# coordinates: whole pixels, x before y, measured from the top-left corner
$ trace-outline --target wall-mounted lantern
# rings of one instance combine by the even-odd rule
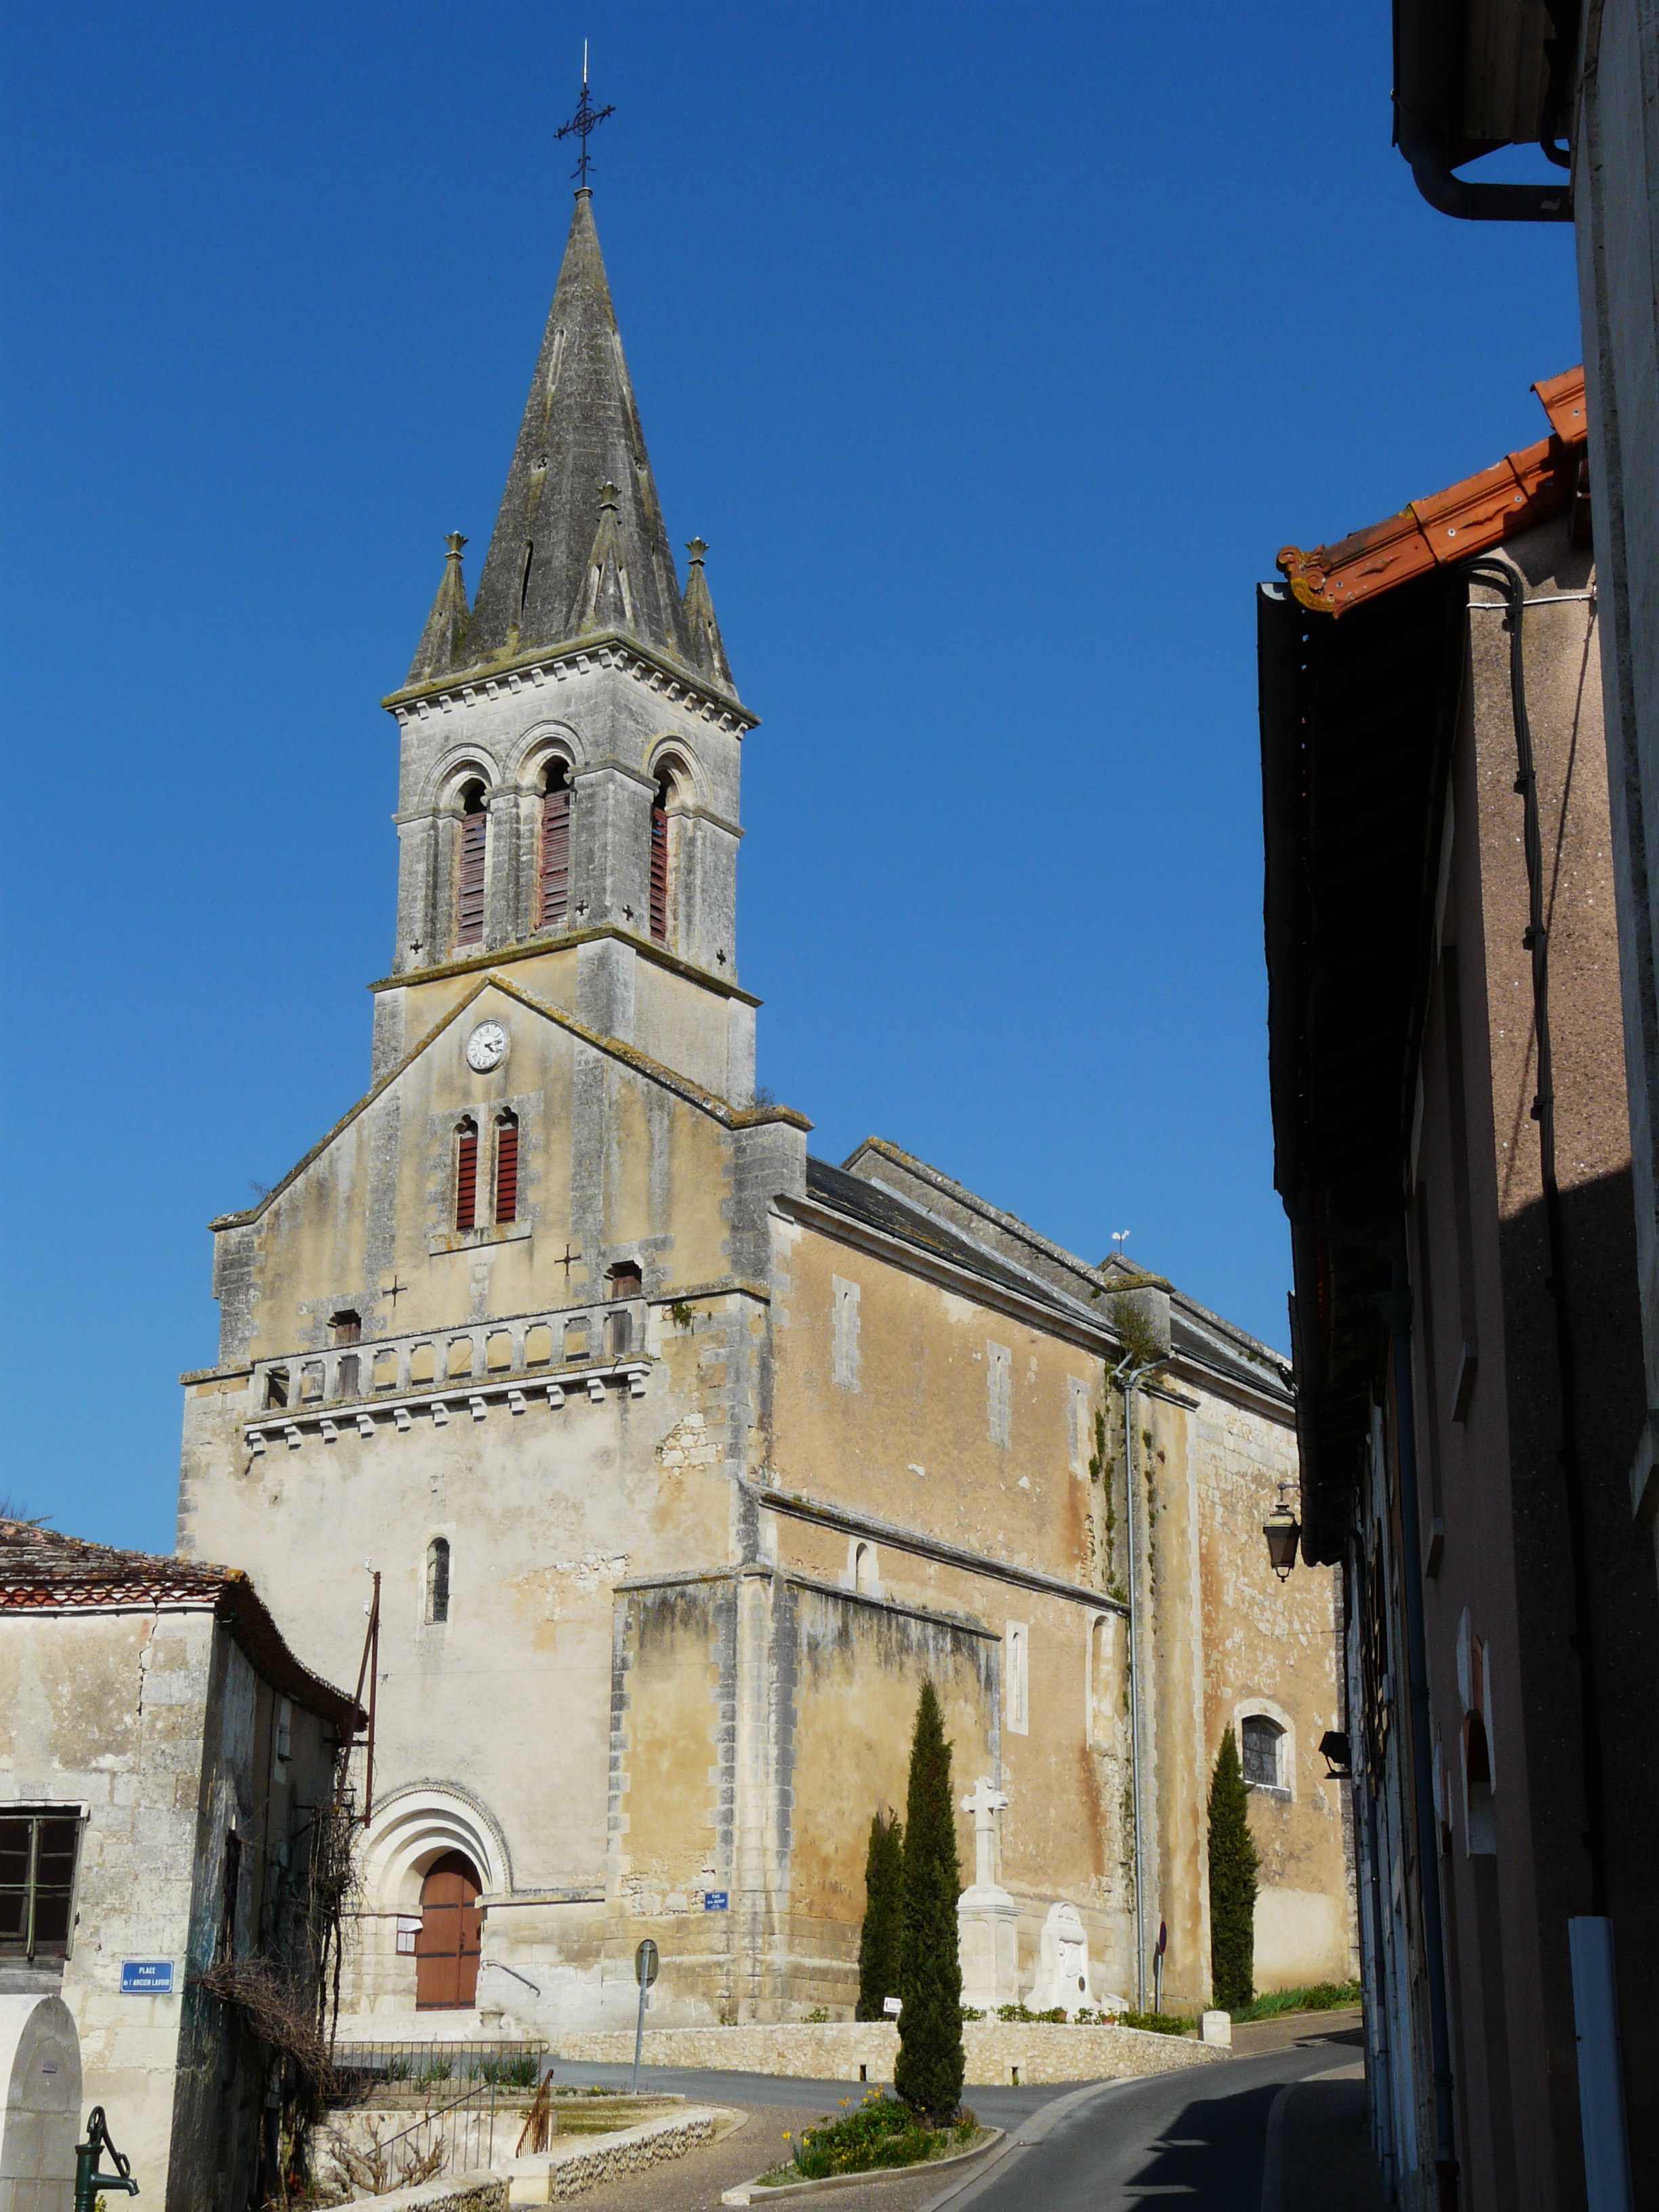
[[[1322,1738],[1318,1749],[1327,1760],[1327,1778],[1350,1781],[1352,1778],[1352,1752],[1349,1735],[1344,1730],[1328,1730]]]
[[[1297,1547],[1301,1536],[1301,1528],[1285,1497],[1286,1484],[1280,1482],[1279,1502],[1262,1525],[1273,1571],[1281,1581],[1286,1579],[1295,1565]]]

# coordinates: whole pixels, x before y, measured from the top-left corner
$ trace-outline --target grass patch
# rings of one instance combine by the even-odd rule
[[[793,2145],[793,2163],[775,2168],[760,2178],[760,2186],[776,2187],[799,2181],[921,2164],[969,2148],[980,2134],[976,2115],[964,2106],[953,2125],[933,2129],[899,2100],[873,2092],[856,2108],[845,2100],[842,2117],[805,2130]]]
[[[1356,1981],[1340,1984],[1326,1983],[1271,1993],[1255,1999],[1250,2004],[1232,2012],[1230,2017],[1238,2024],[1267,2020],[1285,2014],[1322,2011],[1354,2006],[1361,2002],[1361,1984]]]

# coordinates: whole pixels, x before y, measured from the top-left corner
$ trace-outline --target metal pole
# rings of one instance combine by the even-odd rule
[[[639,2081],[642,2045],[643,2022],[648,1984],[641,1973],[640,1982],[633,2073],[632,2093],[636,2098],[639,2094]]]

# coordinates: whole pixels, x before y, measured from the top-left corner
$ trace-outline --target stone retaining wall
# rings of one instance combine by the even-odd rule
[[[505,2168],[509,2179],[508,2204],[515,2206],[568,2200],[605,2183],[681,2156],[696,2145],[713,2140],[724,2112],[707,2106],[690,2106],[678,2113],[611,2134],[557,2140],[547,2152],[507,2160]]]
[[[368,2198],[352,2201],[374,2203],[377,2212],[507,2212],[508,2186],[506,2177],[491,2172],[435,2180]]]
[[[887,2022],[754,2024],[736,2027],[647,2030],[642,2057],[647,2064],[870,2083],[890,2081],[896,2051],[896,2027]],[[1069,2027],[1056,2023],[1008,2023],[991,2021],[967,2024],[963,2031],[969,2084],[1007,2085],[1017,2068],[1021,2083],[1103,2080],[1151,2075],[1213,2062],[1220,2054],[1193,2040],[1118,2027]],[[574,2063],[629,2063],[633,2057],[633,2033],[612,2031],[565,2034],[557,2044],[560,2058]]]

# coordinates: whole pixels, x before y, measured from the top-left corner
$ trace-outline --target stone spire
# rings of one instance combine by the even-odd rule
[[[691,665],[678,582],[619,337],[592,216],[591,191],[578,190],[571,228],[535,374],[466,638],[467,665],[524,648],[560,643],[582,628],[615,628]]]
[[[703,563],[708,545],[699,538],[689,542],[690,568],[682,611],[691,660],[699,670],[735,696],[735,687],[712,602]]]
[[[447,537],[447,553],[442,578],[406,681],[410,687],[444,676],[461,664],[463,641],[470,623],[462,562],[462,550],[468,540],[457,532]]]

